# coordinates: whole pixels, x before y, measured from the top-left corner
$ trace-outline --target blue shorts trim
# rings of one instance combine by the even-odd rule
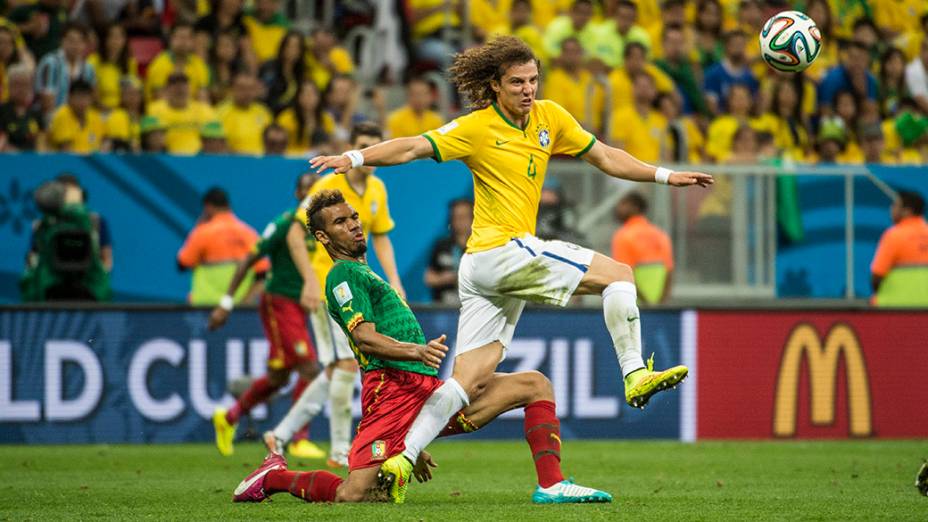
[[[547,251],[543,251],[541,255],[545,256],[558,261],[565,263],[574,267],[581,271],[582,273],[586,273],[589,267],[565,258]],[[533,257],[537,257],[537,255],[531,248],[527,246],[518,238],[511,239],[520,247],[528,251]]]

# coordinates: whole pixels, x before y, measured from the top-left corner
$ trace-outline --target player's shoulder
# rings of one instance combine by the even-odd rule
[[[386,194],[387,189],[385,184],[383,180],[375,175],[371,175],[368,180],[369,188],[373,188],[375,190],[380,194]]]
[[[344,177],[343,175],[333,173],[329,173],[321,177],[312,187],[310,193],[313,194],[317,193],[322,190],[327,189],[329,190],[334,189],[341,188],[341,183]]]
[[[335,262],[331,268],[326,278],[326,288],[331,289],[347,281],[356,284],[364,279],[366,268],[364,264],[353,262]]]

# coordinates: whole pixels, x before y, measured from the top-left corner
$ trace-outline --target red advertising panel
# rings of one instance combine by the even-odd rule
[[[758,438],[927,437],[928,430],[928,313],[902,312],[779,312],[765,311],[743,312],[708,311],[698,314],[698,410],[697,433],[700,438]]]

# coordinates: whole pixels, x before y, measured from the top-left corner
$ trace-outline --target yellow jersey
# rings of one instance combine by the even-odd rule
[[[105,134],[108,139],[115,140],[119,140],[128,143],[133,150],[137,150],[140,145],[140,123],[137,119],[133,119],[125,109],[121,108],[117,108],[108,115],[106,121]]]
[[[387,119],[387,129],[391,138],[414,136],[419,135],[427,131],[441,126],[444,122],[441,117],[437,112],[429,110],[424,111],[421,115],[417,115],[408,105],[406,105],[390,113]]]
[[[478,252],[501,246],[515,237],[535,233],[539,200],[549,158],[553,155],[583,156],[597,140],[577,122],[565,108],[550,100],[535,100],[523,128],[518,127],[504,116],[496,104],[469,113],[423,135],[432,145],[434,157],[438,162],[461,159],[473,174],[475,203],[472,233],[467,244],[467,252]]]
[[[210,73],[206,64],[199,56],[192,54],[188,57],[186,63],[182,68],[178,67],[173,54],[169,51],[163,51],[156,56],[146,70],[145,94],[147,100],[152,100],[155,91],[159,91],[166,85],[168,77],[178,69],[187,75],[191,96],[195,99],[199,91],[208,86]]]
[[[575,119],[589,125],[594,129],[599,129],[601,126],[604,107],[604,95],[602,87],[595,80],[592,74],[587,69],[580,69],[575,75],[559,67],[555,67],[543,78],[545,98],[554,101],[570,112]]]
[[[646,115],[642,115],[632,106],[616,107],[612,114],[611,137],[615,144],[640,160],[650,163],[657,163],[662,159],[663,153],[668,146],[667,139],[668,123],[665,117],[656,110],[650,109]]]
[[[217,111],[218,118],[224,128],[229,149],[232,152],[241,154],[260,155],[264,154],[263,133],[264,129],[273,121],[272,116],[264,106],[256,102],[244,109],[230,102],[219,107]]]
[[[87,58],[87,62],[94,68],[96,79],[96,85],[101,106],[105,109],[111,110],[119,107],[121,99],[121,81],[124,76],[138,77],[138,69],[137,62],[134,57],[130,56],[127,62],[127,70],[125,73],[119,68],[118,64],[103,61],[98,53],[93,53]]]
[[[329,112],[322,112],[318,124],[319,128],[315,129],[311,133],[309,127],[304,127],[301,137],[299,134],[299,124],[296,113],[293,108],[287,108],[277,115],[276,123],[285,129],[288,134],[288,139],[287,154],[301,154],[310,151],[316,143],[321,137],[323,133],[327,136],[333,136],[336,129],[336,125],[334,120]]]
[[[91,108],[86,109],[83,123],[77,118],[69,105],[65,104],[55,111],[49,127],[49,142],[54,149],[80,154],[87,154],[99,151],[104,137],[105,129],[103,120],[99,112]]]
[[[206,123],[216,120],[216,114],[212,107],[202,102],[190,101],[187,107],[183,109],[176,109],[172,107],[164,100],[159,100],[149,106],[148,114],[155,116],[166,126],[166,134],[165,138],[167,151],[172,154],[185,154],[190,155],[198,153],[201,148],[200,128]]]
[[[389,211],[386,186],[381,179],[373,175],[367,176],[365,189],[362,195],[357,193],[348,182],[346,175],[330,174],[323,177],[313,185],[309,193],[309,197],[323,190],[339,190],[343,195],[346,202],[357,211],[366,237],[372,234],[387,234],[396,226]],[[318,248],[313,255],[312,262],[313,269],[320,281],[320,285],[325,289],[325,279],[334,262],[324,248]],[[299,218],[305,222],[305,215]]]

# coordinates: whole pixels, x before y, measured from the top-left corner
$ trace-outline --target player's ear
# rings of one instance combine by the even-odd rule
[[[495,93],[499,94],[501,88],[500,85],[499,81],[490,79],[490,84],[491,88]]]
[[[330,239],[325,232],[321,230],[317,230],[314,234],[315,239],[319,242],[324,245],[328,245],[330,243]]]

